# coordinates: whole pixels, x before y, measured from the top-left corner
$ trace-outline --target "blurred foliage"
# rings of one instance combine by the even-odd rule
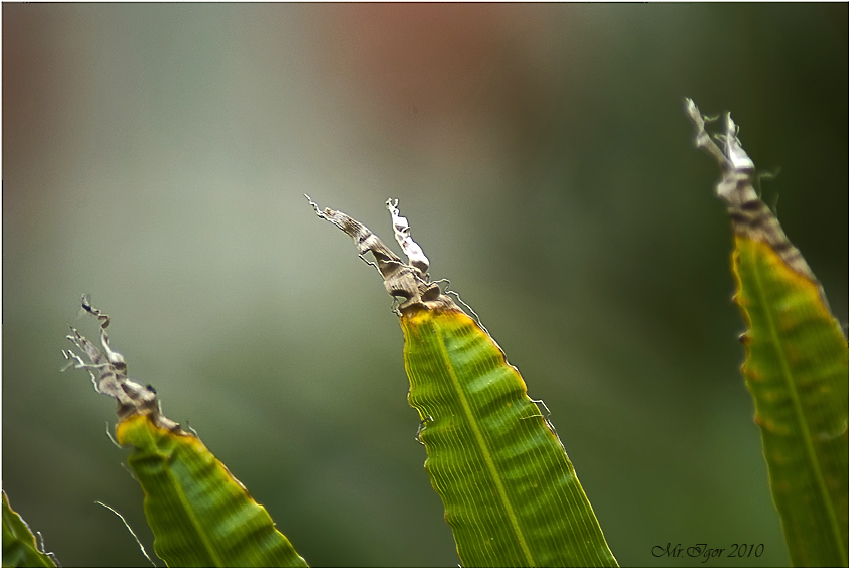
[[[797,567],[831,567],[847,565],[848,535],[847,507],[848,503],[848,343],[840,327],[824,303],[817,283],[790,268],[774,249],[759,241],[736,236],[734,269],[737,285],[736,301],[746,319],[748,330],[744,339],[748,355],[742,371],[755,405],[755,421],[761,429],[764,456],[769,470],[773,499],[780,516],[792,563]]]
[[[768,486],[751,402],[738,372],[744,350],[733,340],[741,330],[728,273],[731,242],[724,214],[705,181],[716,177],[714,166],[694,150],[681,99],[690,95],[706,109],[732,109],[756,164],[782,173],[763,187],[767,197],[778,194],[779,221],[822,281],[838,321],[847,324],[848,4],[606,5],[3,4],[3,92],[3,478],[17,506],[67,565],[116,566],[146,563],[124,526],[93,500],[107,501],[123,514],[146,545],[153,541],[142,516],[142,492],[120,465],[126,457],[102,436],[113,404],[92,395],[79,375],[59,376],[63,338],[81,290],[118,315],[112,344],[131,361],[130,376],[156,385],[168,416],[189,422],[265,508],[296,548],[312,565],[451,566],[458,562],[441,504],[422,467],[426,453],[414,440],[419,420],[407,405],[400,330],[374,274],[307,208],[301,193],[351,212],[380,235],[390,235],[383,201],[399,197],[438,278],[448,277],[524,375],[532,398],[545,400],[617,560],[625,566],[681,565],[692,560],[651,556],[653,545],[757,543],[766,547],[753,566],[789,564]],[[712,566],[740,564],[721,556]]]

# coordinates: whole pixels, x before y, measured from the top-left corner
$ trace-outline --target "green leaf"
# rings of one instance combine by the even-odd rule
[[[823,302],[817,284],[794,271],[766,244],[744,238],[735,238],[734,266],[738,287],[736,301],[749,325],[744,339],[748,354],[742,370],[755,404],[755,420],[761,429],[764,455],[767,462],[774,501],[781,518],[792,561],[795,566],[848,566],[848,346],[840,327]]]
[[[704,129],[704,121],[693,101],[687,100],[687,109],[697,128],[697,146],[704,148],[718,161],[723,175],[716,192],[726,202],[735,236],[733,270],[737,285],[735,299],[749,328],[741,338],[748,352],[742,371],[755,405],[755,421],[760,428],[774,503],[778,511],[793,565],[799,566],[848,566],[848,373],[848,345],[840,326],[830,312],[823,289],[801,254],[785,236],[775,216],[759,198],[754,186],[755,167],[737,139],[738,129],[727,113],[724,133],[715,136],[716,144]]]
[[[405,339],[404,361],[411,385],[409,400],[425,423],[420,436],[428,452],[426,467],[434,487],[444,502],[446,520],[452,528],[461,562],[466,566],[566,567],[575,566],[617,566],[562,443],[549,427],[540,409],[529,398],[524,380],[489,336],[459,309],[422,310],[403,315],[401,321]]]
[[[117,428],[118,442],[136,447],[128,461],[145,492],[144,508],[148,522],[155,536],[154,547],[156,554],[172,566],[248,567],[306,567],[304,560],[297,554],[287,538],[277,531],[267,511],[252,498],[245,487],[206,448],[196,436],[159,427],[148,415],[135,414],[120,422]]]
[[[444,502],[446,520],[452,529],[460,559],[465,566],[617,566],[563,446],[538,407],[528,397],[525,382],[488,334],[467,316],[428,277],[429,260],[411,237],[407,219],[399,215],[396,200],[388,200],[395,236],[411,263],[405,264],[367,228],[343,212],[325,209],[310,201],[317,214],[353,237],[361,255],[371,251],[388,292],[399,300],[398,309],[405,338],[404,361],[411,385],[409,402],[419,412],[423,425],[421,439],[429,455],[425,465],[434,487]]]
[[[2,490],[2,508],[3,538],[2,567],[53,567],[57,566],[49,556],[42,552],[36,543],[35,537],[24,520],[15,512],[11,509],[6,493]]]

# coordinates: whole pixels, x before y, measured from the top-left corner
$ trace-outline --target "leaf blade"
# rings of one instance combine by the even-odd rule
[[[746,360],[741,369],[754,400],[756,422],[760,428],[774,502],[779,513],[793,563],[798,566],[847,566],[848,512],[847,467],[848,368],[847,344],[839,325],[823,302],[817,283],[794,271],[765,243],[736,237],[734,270],[738,286],[736,301],[748,323]]]
[[[506,361],[499,347],[467,316],[459,310],[425,311],[401,317],[405,340],[405,364],[411,383],[409,401],[427,424],[420,434],[428,452],[426,469],[445,506],[447,523],[452,527],[461,561],[468,566],[611,566],[616,565],[567,454],[536,405],[528,398],[526,386],[517,370]]]
[[[394,198],[387,201],[397,240],[411,261],[406,265],[367,228],[343,212],[320,207],[305,195],[317,215],[337,226],[354,240],[361,257],[371,251],[388,293],[395,298],[405,339],[404,360],[411,387],[408,402],[419,411],[421,421],[420,438],[427,450],[426,470],[445,507],[445,518],[452,529],[461,563],[469,566],[617,566],[560,439],[528,395],[524,380],[485,330],[464,314],[427,274],[429,263],[420,247],[411,239],[408,220],[400,215]]]
[[[166,429],[153,423],[148,416],[135,414],[125,419],[117,427],[118,442],[136,447],[128,461],[145,492],[145,513],[155,537],[154,551],[171,566],[206,566],[225,567],[234,566],[305,567],[306,563],[296,552],[288,540],[277,530],[267,511],[251,497],[247,490],[220,461],[216,459],[196,437]]]

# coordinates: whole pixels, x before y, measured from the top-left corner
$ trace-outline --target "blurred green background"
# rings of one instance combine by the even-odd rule
[[[126,356],[132,378],[155,385],[167,416],[195,427],[208,447],[246,484],[309,563],[315,566],[456,566],[458,561],[440,501],[424,472],[425,448],[414,442],[419,418],[408,405],[400,329],[377,273],[360,261],[348,237],[314,215],[301,193],[355,216],[389,243],[393,238],[384,200],[395,196],[432,264],[432,278],[449,278],[523,374],[532,397],[545,400],[616,557],[623,566],[699,566],[702,559],[652,557],[652,546],[765,544],[761,558],[711,560],[707,565],[782,566],[789,562],[771,500],[750,398],[740,377],[742,320],[731,301],[730,230],[723,206],[713,194],[719,172],[710,158],[695,149],[682,98],[691,96],[707,115],[732,110],[745,148],[761,169],[782,171],[763,187],[769,200],[778,194],[779,220],[822,281],[838,319],[848,323],[848,5],[545,5],[3,4],[3,8],[3,483],[12,503],[66,566],[146,565],[126,529],[97,499],[121,511],[151,550],[140,491],[104,431],[115,423],[114,402],[94,393],[84,371],[59,373],[68,323],[96,339],[94,318],[77,318],[81,291],[112,317],[112,345]]]

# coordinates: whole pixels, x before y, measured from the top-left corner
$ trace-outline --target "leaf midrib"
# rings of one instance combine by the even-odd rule
[[[526,540],[511,500],[508,495],[498,469],[496,466],[483,434],[477,423],[477,418],[473,412],[469,400],[465,391],[462,387],[447,349],[442,331],[439,326],[435,326],[441,354],[444,364],[467,421],[474,435],[476,443],[483,458],[488,472],[497,489],[497,493],[507,514],[512,529],[526,559],[526,565],[530,567],[536,566],[533,555]]]
[[[818,460],[809,426],[795,381],[795,377],[779,337],[777,326],[771,314],[764,283],[762,279],[760,267],[753,262],[753,275],[758,296],[762,306],[771,342],[777,355],[777,360],[780,364],[781,374],[791,394],[796,417],[802,431],[807,456],[814,472],[819,492],[828,514],[834,540],[845,565],[847,564],[847,553],[844,548],[842,535],[836,513],[826,483],[820,461]]]

